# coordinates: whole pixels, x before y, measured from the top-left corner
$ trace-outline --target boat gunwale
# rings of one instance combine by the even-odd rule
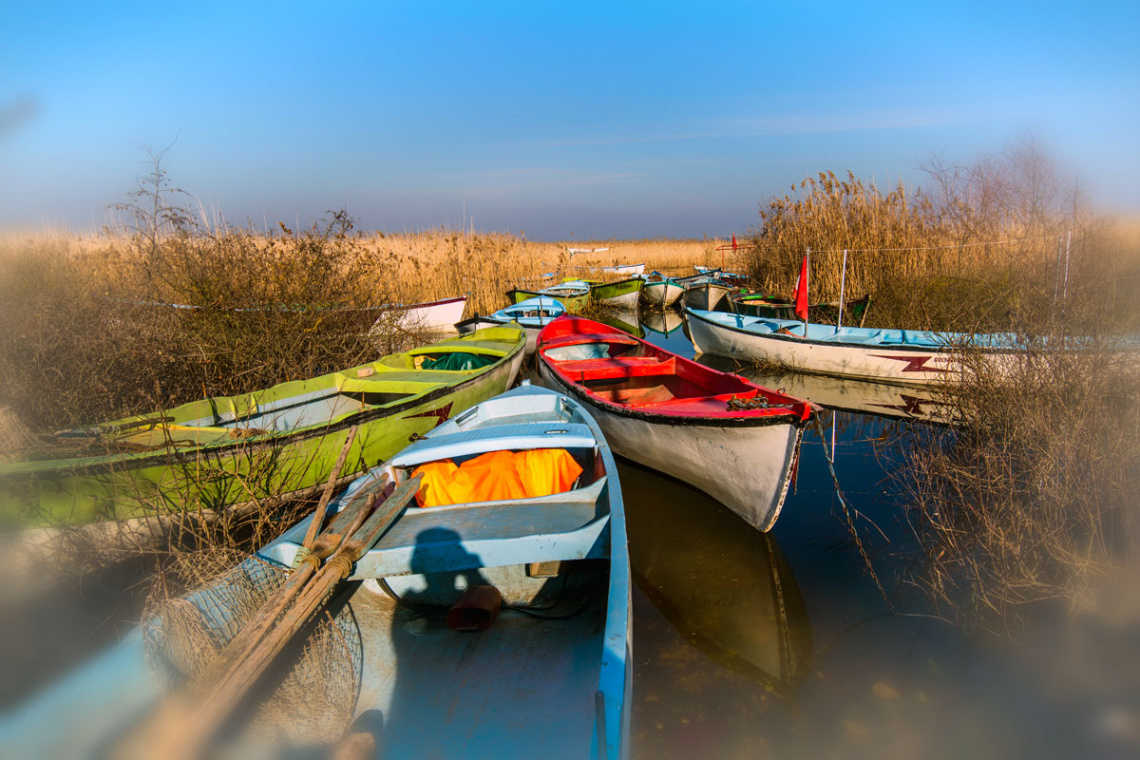
[[[520,329],[515,345],[492,364],[457,382],[437,385],[420,393],[391,402],[392,406],[384,405],[345,414],[341,419],[284,432],[277,432],[197,445],[183,449],[167,446],[151,451],[130,453],[102,454],[81,458],[22,461],[0,464],[0,477],[13,478],[49,476],[53,473],[82,473],[87,476],[114,473],[121,468],[133,470],[160,464],[171,466],[191,462],[201,456],[223,456],[234,450],[252,453],[276,446],[308,441],[403,413],[465,388],[511,362],[526,345],[525,332]],[[338,388],[328,396],[340,395]]]
[[[687,316],[713,326],[758,339],[782,341],[795,345],[817,345],[827,347],[853,349],[868,351],[882,350],[927,353],[936,352],[946,354],[964,350],[981,350],[990,355],[1014,355],[1023,353],[1024,349],[1016,347],[993,347],[968,343],[948,343],[944,345],[922,345],[889,343],[867,344],[850,341],[840,341],[820,339],[781,333],[760,333],[707,318],[702,312],[713,314],[724,314],[729,317],[743,318],[764,321],[774,321],[771,318],[695,309],[686,305],[683,310]],[[819,323],[808,323],[828,328],[835,329],[835,325],[823,325]],[[782,320],[794,322],[800,326],[804,323],[794,320]]]
[[[560,391],[595,408],[622,416],[654,423],[666,422],[670,424],[743,427],[761,427],[779,424],[806,425],[811,416],[811,403],[760,386],[732,373],[724,373],[680,356],[615,329],[614,333],[600,332],[559,336],[549,341],[540,340],[538,350],[540,372],[545,370],[566,389]],[[748,391],[757,391],[753,396],[776,397],[793,402],[784,406],[772,406],[756,409],[720,412],[716,414],[685,413],[678,409],[666,409],[664,401],[656,411],[649,404],[637,407],[608,400],[598,395],[573,378],[559,366],[559,362],[545,355],[548,349],[564,346],[603,342],[647,346],[656,354],[656,364],[672,363],[674,371],[667,375],[683,379],[677,368],[697,367],[697,373],[712,376],[723,375],[733,378]],[[722,400],[726,401],[740,394],[727,391],[691,397],[685,400],[698,401],[702,399]],[[795,406],[802,406],[803,412],[796,413]],[[663,362],[660,355],[669,355]]]

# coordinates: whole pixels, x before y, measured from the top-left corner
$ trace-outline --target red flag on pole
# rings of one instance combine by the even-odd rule
[[[732,248],[735,253],[737,250],[737,241],[735,237],[735,233],[732,236]]]
[[[805,254],[795,289],[795,294],[794,313],[806,322],[808,318],[808,281],[809,277],[808,256]]]

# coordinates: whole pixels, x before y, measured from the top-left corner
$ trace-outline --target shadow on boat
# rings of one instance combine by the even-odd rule
[[[752,529],[731,511],[703,493],[622,459],[618,465],[627,509],[631,568],[636,585],[686,641],[720,666],[733,671],[787,698],[808,672],[813,648],[810,621],[793,572],[771,534]]]

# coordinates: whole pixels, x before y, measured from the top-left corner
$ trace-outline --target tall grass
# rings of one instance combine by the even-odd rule
[[[929,431],[911,440],[898,478],[908,498],[908,514],[925,557],[910,579],[931,595],[947,618],[1007,635],[1031,622],[1042,605],[1059,606],[1069,614],[1095,609],[1104,591],[1136,565],[1140,524],[1135,493],[1140,492],[1140,362],[1106,344],[1091,345],[1079,352],[1060,352],[1033,343],[1025,353],[1000,368],[973,356],[963,382],[947,391],[963,423],[954,430]]]

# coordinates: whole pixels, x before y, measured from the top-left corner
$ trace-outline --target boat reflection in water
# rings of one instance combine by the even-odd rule
[[[626,506],[631,570],[640,595],[635,594],[635,609],[641,601],[635,662],[634,757],[729,756],[746,747],[764,745],[764,721],[756,720],[769,708],[792,696],[795,686],[809,673],[813,644],[807,611],[791,569],[771,534],[754,530],[738,516],[700,491],[621,459],[618,466]]]
[[[623,331],[639,338],[645,338],[645,333],[636,310],[616,308],[598,309],[592,316],[594,320]]]
[[[937,386],[923,387],[904,386],[870,381],[800,373],[759,370],[746,365],[742,367],[732,360],[701,353],[696,360],[700,363],[722,371],[734,372],[757,384],[833,409],[896,419],[905,419],[931,423],[950,424],[954,422],[952,409]]]
[[[684,324],[683,317],[679,312],[669,309],[645,309],[640,316],[642,325],[648,332],[668,336],[673,333],[682,331]]]

